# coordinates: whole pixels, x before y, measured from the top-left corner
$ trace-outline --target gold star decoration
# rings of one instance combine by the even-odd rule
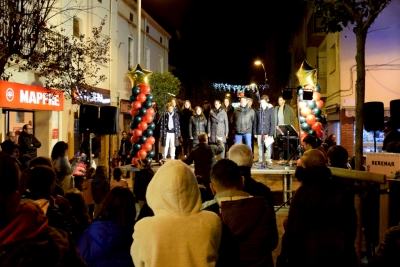
[[[300,85],[302,85],[304,87],[306,85],[310,85],[314,87],[312,88],[315,88],[317,81],[317,69],[316,69],[309,65],[307,61],[304,60],[298,71],[296,73],[296,77],[297,75]]]
[[[132,87],[134,87],[140,84],[144,83],[148,85],[149,83],[149,79],[152,73],[151,71],[147,70],[142,68],[138,62],[134,69],[127,73],[126,74],[126,75],[130,80],[132,84]]]

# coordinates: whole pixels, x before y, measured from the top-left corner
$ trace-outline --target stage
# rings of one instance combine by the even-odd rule
[[[289,206],[287,202],[293,196],[293,191],[297,189],[299,185],[298,181],[294,177],[296,166],[285,166],[278,164],[274,161],[272,165],[264,169],[259,169],[259,166],[254,165],[251,169],[252,177],[253,179],[266,185],[270,188],[273,194],[275,206],[279,206],[283,205],[284,209]],[[130,177],[134,177],[136,171],[139,171],[139,169],[130,165],[125,165],[120,167],[122,171],[127,171],[131,172]],[[158,163],[153,163],[152,166],[153,171],[156,172],[160,167]],[[189,166],[194,172],[194,166],[193,164]],[[134,180],[132,180],[127,182],[132,184],[132,188],[133,186]]]

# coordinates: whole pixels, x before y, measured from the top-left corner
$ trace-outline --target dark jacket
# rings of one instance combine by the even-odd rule
[[[389,143],[393,141],[399,141],[400,143],[400,132],[399,132],[395,129],[394,129],[386,136],[383,142],[382,150],[385,150],[386,152],[386,148]]]
[[[190,110],[185,108],[181,110],[180,115],[180,120],[181,136],[185,138],[189,138],[190,135],[189,130],[189,124],[193,113],[192,110]]]
[[[207,120],[205,119],[201,120],[200,117],[201,116],[195,115],[191,117],[189,125],[189,137],[192,138],[193,138],[193,142],[194,144],[198,144],[199,143],[198,138],[198,133],[199,135],[202,131],[203,132],[207,133]]]
[[[400,266],[400,259],[399,255],[400,247],[400,226],[396,226],[389,228],[386,232],[383,240],[374,256],[369,260],[367,266],[370,267],[394,267]]]
[[[160,133],[162,140],[162,146],[165,146],[166,144],[166,140],[168,129],[168,121],[169,115],[168,117],[168,112],[164,112],[166,113],[163,113],[160,124]],[[174,111],[173,118],[174,127],[175,139],[175,146],[179,146],[179,137],[181,136],[181,132],[179,119],[179,115],[175,112]]]
[[[25,131],[22,131],[18,139],[18,143],[20,146],[20,155],[27,154],[31,156],[32,158],[36,158],[37,156],[37,148],[39,148],[41,147],[41,143],[34,135],[26,133]]]
[[[95,156],[92,158],[98,158],[100,154],[101,150],[101,141],[99,137],[95,136],[96,137],[92,138],[92,154]],[[90,149],[89,138],[85,138],[81,145],[81,152],[85,153],[86,155],[90,155]],[[87,161],[89,161],[89,157],[87,157]]]
[[[218,140],[217,145],[209,145],[205,143],[200,143],[194,148],[190,152],[186,159],[181,160],[190,166],[194,161],[195,165],[195,175],[199,175],[203,177],[205,183],[210,183],[210,172],[212,167],[215,163],[215,156],[221,153],[224,148],[222,142]]]
[[[123,145],[125,145],[125,157],[127,154],[128,156],[132,147],[132,143],[130,141],[129,137],[125,139],[123,138],[121,139],[120,146],[118,154],[119,156],[123,156]]]
[[[124,229],[120,227],[117,221],[103,221],[99,220],[91,223],[86,231],[82,235],[77,244],[79,251],[89,267],[96,267],[121,266],[119,267],[134,266],[130,253],[130,248],[133,242],[132,236],[133,232],[133,229]]]
[[[103,201],[107,194],[110,190],[110,186],[108,181],[106,177],[103,175],[99,174],[95,174],[92,178],[91,186],[92,188],[92,193],[93,199],[96,204],[102,204]]]
[[[294,119],[295,119],[293,110],[290,105],[286,104],[284,106],[283,112],[284,118],[284,122],[278,122],[278,116],[279,106],[275,106],[274,111],[275,126],[274,129],[276,129],[276,126],[284,124],[285,125],[293,125],[294,123]],[[276,134],[276,131],[275,132]]]
[[[268,108],[268,107],[262,111],[261,107],[257,112],[256,117],[256,122],[254,123],[255,131],[257,135],[262,135],[262,134],[270,136],[274,136],[275,129],[274,108],[272,107]],[[260,111],[261,108],[261,112]]]
[[[225,256],[231,254],[228,258],[233,256],[231,252],[225,250],[232,250],[232,244],[239,246],[240,266],[274,266],[271,252],[277,247],[279,237],[275,218],[275,214],[273,210],[271,211],[267,202],[261,197],[251,197],[249,194],[242,191],[231,190],[217,194],[214,200],[203,203],[204,209],[215,212],[221,217],[223,224],[228,227],[233,238],[223,231],[222,241],[221,239],[220,257],[224,260]],[[207,207],[207,205],[217,201],[218,198],[218,202]],[[230,244],[225,243],[227,237]],[[217,206],[220,201],[221,205]]]
[[[86,266],[77,249],[70,235],[61,230],[48,226],[47,218],[37,206],[28,202],[22,202],[19,207],[17,212],[4,229],[0,229],[0,266],[54,266],[67,267],[72,266],[77,267]]]
[[[238,134],[247,134],[249,133],[254,135],[253,129],[253,125],[255,121],[255,114],[254,110],[247,105],[244,107],[239,106],[239,107],[235,109],[234,113],[235,133]]]
[[[208,134],[210,134],[209,143],[215,143],[217,142],[216,137],[222,137],[222,142],[226,144],[226,137],[229,133],[229,124],[227,114],[225,110],[221,108],[219,110],[213,109],[211,110],[208,121]]]
[[[230,104],[227,109],[226,107],[226,111],[228,119],[229,131],[228,138],[232,140],[234,139],[234,109]]]
[[[349,203],[349,199],[343,191],[343,187],[340,181],[337,177],[331,177],[331,172],[327,167],[303,168],[299,167],[296,171],[296,177],[303,183],[296,192],[293,197],[289,211],[287,227],[285,234],[286,240],[282,248],[287,254],[289,266],[357,266],[357,262],[355,259],[354,240],[356,228],[355,211],[354,206]]]

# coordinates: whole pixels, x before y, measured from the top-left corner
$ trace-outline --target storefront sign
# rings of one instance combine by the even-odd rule
[[[76,87],[73,92],[73,96],[72,101],[73,104],[92,104],[102,106],[109,106],[111,102],[110,95],[110,91],[104,89],[93,87],[91,91],[85,90],[80,90]]]
[[[366,161],[367,171],[375,173],[385,174],[388,178],[390,178],[396,174],[396,172],[400,170],[400,154],[392,153],[366,153]]]
[[[63,105],[64,101],[63,93],[61,91],[53,90],[51,91],[45,88],[36,86],[29,85],[10,82],[4,81],[0,81],[0,107],[5,108],[12,108],[34,110],[42,110],[63,111],[64,107]]]

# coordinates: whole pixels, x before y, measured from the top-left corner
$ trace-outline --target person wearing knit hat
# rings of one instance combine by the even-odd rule
[[[161,266],[165,267],[174,266],[215,266],[217,261],[222,229],[220,218],[215,213],[207,211],[200,211],[201,199],[196,179],[191,169],[181,161],[167,161],[156,173],[147,188],[146,198],[149,206],[154,211],[154,216],[144,218],[136,223],[133,236],[134,241],[131,247],[131,255],[135,266]]]

